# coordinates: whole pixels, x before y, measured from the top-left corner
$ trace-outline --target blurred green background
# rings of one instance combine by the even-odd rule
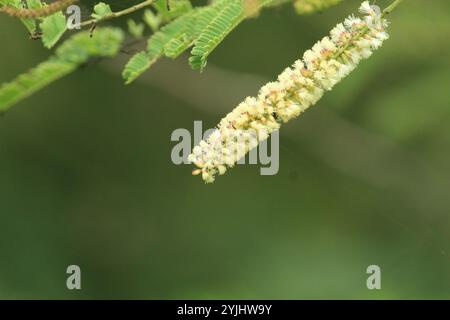
[[[383,48],[299,119],[281,129],[280,172],[275,176],[260,176],[258,165],[237,166],[213,185],[204,185],[199,177],[191,177],[191,166],[175,166],[170,160],[172,130],[179,128],[192,129],[194,120],[204,120],[204,127],[212,127],[244,97],[255,94],[260,86],[276,76],[351,12],[355,12],[360,1],[349,0],[321,14],[305,17],[297,16],[290,5],[265,11],[259,18],[246,21],[211,55],[208,68],[203,74],[189,70],[185,56],[176,61],[161,61],[134,85],[124,87],[119,72],[130,55],[123,52],[117,59],[92,63],[17,105],[0,119],[0,298],[55,298],[88,299],[93,298],[184,299],[209,298],[258,299],[336,299],[450,298],[450,41],[450,5],[448,0],[406,0],[391,17],[390,38]],[[0,16],[0,82],[8,81],[46,58],[49,54],[39,42],[29,41],[21,23],[4,15]],[[82,291],[69,291],[66,287],[66,268],[75,263],[82,269]],[[369,291],[366,287],[366,268],[374,263],[382,269],[382,290]]]

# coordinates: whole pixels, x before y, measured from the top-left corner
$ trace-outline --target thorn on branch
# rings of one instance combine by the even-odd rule
[[[89,30],[89,34],[90,38],[92,38],[95,30],[97,26],[98,25],[94,22],[93,22]]]

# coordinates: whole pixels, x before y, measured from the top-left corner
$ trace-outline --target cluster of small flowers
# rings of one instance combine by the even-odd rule
[[[278,130],[281,124],[299,116],[305,110],[316,103],[322,96],[355,69],[360,61],[371,56],[374,50],[380,48],[383,42],[389,37],[385,30],[387,23],[378,9],[365,0],[360,7],[361,17],[350,16],[344,22],[339,24],[331,31],[330,36],[324,38],[303,54],[303,60],[296,61],[292,68],[288,68],[278,77],[278,81],[266,84],[260,91],[257,97],[249,97],[223,119],[212,134],[193,149],[193,152],[188,159],[198,167],[192,174],[196,175],[201,174],[203,179],[207,183],[213,182],[217,174],[223,175],[228,167],[233,167],[235,163],[269,136],[274,130]]]

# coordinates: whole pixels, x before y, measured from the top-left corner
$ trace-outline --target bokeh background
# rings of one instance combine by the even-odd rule
[[[304,115],[281,128],[280,170],[277,176],[260,176],[258,165],[237,166],[213,185],[204,185],[199,177],[191,177],[191,166],[175,166],[170,160],[172,130],[179,128],[193,129],[193,120],[203,120],[205,128],[212,127],[245,96],[254,95],[262,84],[272,79],[358,6],[360,1],[349,0],[321,14],[305,17],[297,16],[289,5],[265,11],[257,18],[246,21],[211,55],[208,68],[201,74],[188,68],[185,56],[175,61],[163,60],[132,86],[123,86],[119,71],[130,56],[128,52],[111,61],[95,61],[19,104],[0,118],[0,298],[64,298],[75,299],[108,298],[167,299],[227,298],[240,299],[415,299],[450,298],[450,42],[450,5],[448,0],[406,0],[391,17],[391,38],[382,49]],[[29,40],[21,23],[4,15],[0,16],[0,82],[8,81],[46,58],[50,54],[37,42]],[[82,291],[66,290],[66,268],[73,263],[82,268]],[[366,268],[374,263],[382,269],[382,290],[369,291],[366,287]],[[117,9],[124,5],[123,1],[108,1]]]

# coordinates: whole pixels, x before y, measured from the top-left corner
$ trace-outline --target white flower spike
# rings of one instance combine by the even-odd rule
[[[262,88],[256,98],[250,97],[240,104],[221,121],[214,132],[209,137],[194,148],[188,159],[198,167],[193,174],[200,174],[206,183],[214,182],[216,174],[223,175],[228,167],[232,167],[252,149],[257,147],[258,143],[266,139],[274,131],[279,129],[281,124],[297,117],[321,98],[325,92],[330,90],[357,67],[361,60],[369,58],[389,37],[385,30],[388,24],[379,11],[375,10],[368,1],[364,1],[360,8],[361,17],[350,16],[343,23],[339,24],[330,32],[330,36],[324,38],[303,54],[303,59],[296,61],[292,67],[287,69],[279,76],[277,81],[269,83]],[[248,132],[257,132],[254,135]]]

